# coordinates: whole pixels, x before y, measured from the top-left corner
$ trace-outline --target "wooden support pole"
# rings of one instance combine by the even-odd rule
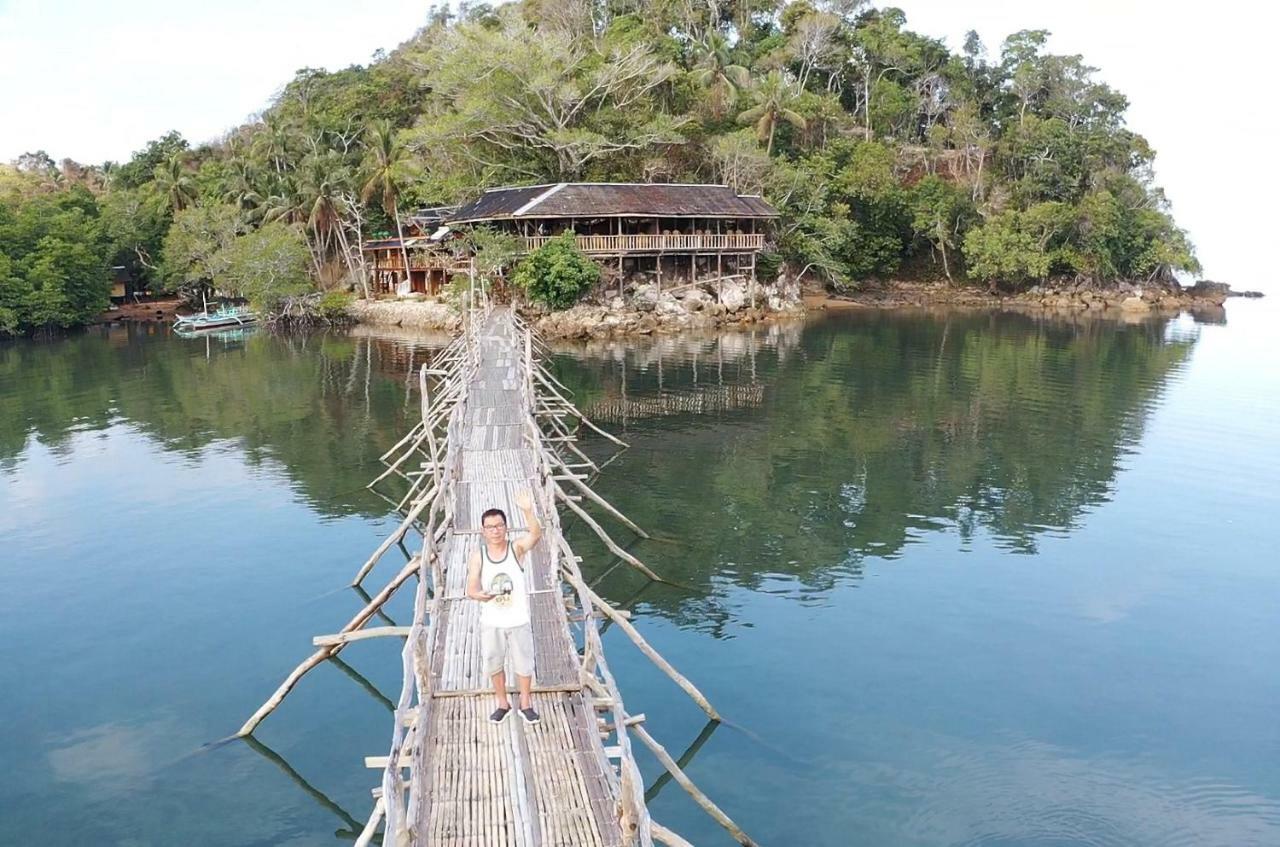
[[[334,646],[351,642],[381,637],[407,637],[412,627],[406,626],[386,626],[363,629],[352,632],[327,635],[321,635],[313,637],[313,646]]]
[[[652,580],[660,582],[668,582],[652,571],[649,567],[616,544],[591,516],[557,485],[555,494],[563,502],[589,526],[614,554],[642,572]]]
[[[552,387],[542,374],[534,372],[538,379],[562,404],[574,412],[577,417],[591,429],[621,447],[628,447],[626,443],[597,426],[592,422],[575,406]]]
[[[354,587],[358,587],[384,553],[404,535],[424,510],[433,503],[433,498],[429,496],[423,496],[414,506],[396,530],[391,533],[379,546],[359,570],[351,584]],[[429,494],[435,494],[434,488]]]
[[[385,812],[385,802],[383,798],[379,797],[376,802],[372,813],[368,821],[355,842],[355,847],[369,847]]]
[[[651,536],[605,500],[582,481],[580,477],[570,472],[567,477],[555,477],[559,479],[566,479],[576,486],[583,494],[603,508],[630,529],[642,537],[647,539]],[[563,460],[559,464],[564,465]]]
[[[650,825],[653,838],[670,847],[694,847],[691,843],[673,831],[656,822],[651,820]]]
[[[264,704],[237,731],[236,736],[241,737],[252,733],[265,717],[277,708],[284,698],[306,673],[340,650],[343,644],[322,647],[297,666]],[[404,566],[397,576],[382,589],[340,632],[347,633],[361,628],[403,583],[418,572],[419,563],[416,558]]]
[[[629,620],[618,614],[616,610],[592,590],[583,586],[578,589],[584,591],[592,603],[596,606],[630,637],[640,650],[677,684],[713,720],[722,721],[721,716],[700,691],[685,677],[681,674],[648,643]]]
[[[639,724],[631,728],[633,733],[642,740],[679,784],[689,793],[702,809],[728,831],[733,838],[745,847],[760,847],[734,821],[717,806],[699,789],[670,756],[664,748]]]
[[[385,462],[388,457],[392,455],[405,444],[418,435],[422,423],[418,423],[403,437],[392,447],[381,456],[379,460]]]

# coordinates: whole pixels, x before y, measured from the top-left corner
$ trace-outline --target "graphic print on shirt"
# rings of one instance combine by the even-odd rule
[[[487,593],[494,596],[493,602],[499,606],[506,607],[511,605],[514,586],[511,578],[507,573],[499,572],[493,576]]]

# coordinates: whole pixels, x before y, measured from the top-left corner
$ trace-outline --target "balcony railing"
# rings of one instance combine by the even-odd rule
[[[458,258],[451,255],[439,254],[417,253],[410,251],[409,256],[409,265],[412,270],[448,270],[459,271],[468,269],[469,261],[466,257]],[[395,272],[404,270],[404,260],[398,251],[390,254],[381,252],[370,261],[370,269],[377,271],[388,271]]]
[[[576,235],[578,249],[585,253],[615,254],[633,252],[685,252],[758,251],[764,247],[764,234],[636,234],[614,235]],[[551,236],[531,236],[524,239],[528,250],[534,250],[551,240]]]

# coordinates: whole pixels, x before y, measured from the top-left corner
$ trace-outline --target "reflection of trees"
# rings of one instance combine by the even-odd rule
[[[157,325],[135,325],[93,331],[44,343],[17,342],[0,345],[0,384],[5,400],[0,409],[0,470],[19,456],[32,436],[56,451],[78,431],[103,429],[117,422],[132,426],[172,452],[194,454],[215,440],[234,439],[253,464],[269,459],[283,466],[312,506],[327,514],[384,514],[381,504],[362,489],[381,452],[396,439],[416,410],[415,381],[404,376],[429,353],[426,347],[410,348],[395,340],[351,337],[343,334],[275,335],[261,332],[233,342],[216,338],[178,339]]]
[[[1127,325],[1111,322],[1056,322],[1009,314],[957,314],[945,317],[860,314],[835,315],[808,325],[797,349],[784,358],[758,350],[755,373],[766,386],[764,409],[723,414],[711,422],[692,417],[640,421],[628,433],[633,449],[596,482],[599,492],[643,526],[677,543],[640,543],[636,554],[674,581],[705,587],[708,595],[696,602],[664,588],[645,594],[646,602],[693,614],[699,624],[717,630],[730,616],[715,600],[714,577],[765,590],[770,575],[798,576],[806,587],[820,591],[843,574],[859,572],[866,556],[895,557],[914,536],[953,527],[965,544],[980,528],[1010,550],[1031,552],[1044,532],[1069,532],[1089,507],[1107,500],[1123,454],[1139,441],[1146,415],[1171,374],[1188,358],[1194,340],[1166,338],[1164,321]],[[618,392],[619,366],[584,363],[585,379],[569,382],[596,382],[603,393]],[[657,390],[654,369],[628,371],[626,391],[633,395]],[[666,361],[663,380],[687,385],[691,378],[690,361]]]

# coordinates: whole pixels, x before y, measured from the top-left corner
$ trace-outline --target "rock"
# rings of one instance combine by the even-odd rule
[[[612,312],[622,312],[626,307],[626,302],[624,298],[620,296],[614,296],[609,300],[608,307]]]
[[[659,298],[658,290],[656,284],[644,284],[637,287],[633,294],[633,303],[636,308],[641,311],[652,311],[657,305]]]
[[[657,302],[655,309],[655,313],[659,315],[670,316],[681,315],[685,314],[685,310],[682,304],[674,298],[669,296],[665,296]]]
[[[1119,303],[1119,308],[1124,311],[1131,312],[1143,312],[1147,311],[1151,308],[1151,304],[1140,296],[1133,295],[1126,298]]]
[[[1208,301],[1216,305],[1221,305],[1231,293],[1229,284],[1205,280],[1199,280],[1186,292],[1196,299]]]
[[[747,295],[746,286],[735,281],[723,283],[721,291],[721,304],[728,313],[734,313],[742,309],[747,303]]]
[[[689,289],[685,292],[682,300],[684,307],[687,311],[700,311],[713,300],[712,296],[695,287]]]

